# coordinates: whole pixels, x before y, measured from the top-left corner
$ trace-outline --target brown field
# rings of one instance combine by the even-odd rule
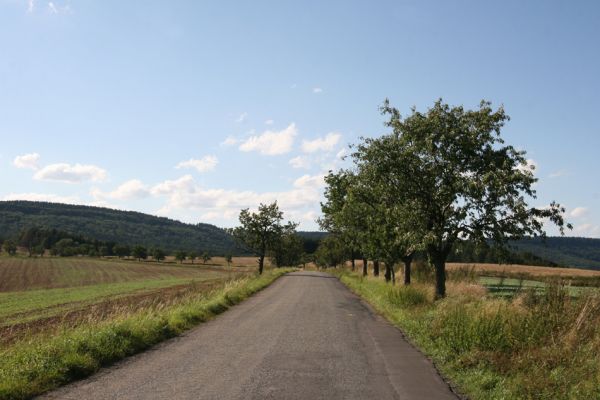
[[[133,281],[181,278],[194,278],[207,272],[204,268],[193,268],[178,265],[116,260],[107,260],[83,257],[63,258],[33,258],[1,257],[0,262],[0,292],[8,292],[40,289],[61,288]]]
[[[571,277],[600,277],[600,271],[574,268],[558,268],[537,266],[533,266],[510,264],[497,264],[475,263],[447,263],[446,266],[449,271],[467,267],[468,268],[474,267],[476,272],[485,272],[502,273],[502,272],[519,274],[520,273],[525,273],[533,276],[550,277],[548,276]]]

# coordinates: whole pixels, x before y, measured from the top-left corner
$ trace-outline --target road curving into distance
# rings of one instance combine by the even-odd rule
[[[296,272],[282,277],[266,289],[214,319],[154,348],[101,371],[90,378],[69,385],[41,397],[45,399],[266,399],[408,399],[453,399],[457,398],[427,359],[404,339],[400,331],[375,314],[357,297],[335,278],[320,272]]]

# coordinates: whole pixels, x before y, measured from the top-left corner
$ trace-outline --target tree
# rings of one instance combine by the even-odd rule
[[[227,263],[227,266],[230,267],[232,262],[232,258],[233,258],[231,254],[229,252],[227,255],[226,253],[225,259]]]
[[[155,261],[159,262],[163,261],[166,257],[166,253],[160,248],[158,247],[154,247],[151,252],[151,254]]]
[[[331,172],[325,177],[326,188],[324,195],[326,201],[321,203],[321,207],[323,215],[318,221],[321,229],[333,233],[344,243],[343,248],[348,249],[348,256],[351,260],[352,269],[354,272],[355,266],[355,259],[358,254],[364,254],[366,242],[365,233],[366,217],[366,205],[362,202],[353,200],[349,195],[352,188],[356,183],[356,174],[348,170],[341,170],[335,173]],[[366,275],[366,263],[363,263],[363,274]]]
[[[185,260],[187,255],[185,251],[181,250],[180,250],[175,253],[175,259],[181,263]]]
[[[323,268],[336,267],[339,265],[344,263],[346,259],[345,255],[346,253],[343,243],[339,238],[332,234],[321,240],[320,244],[315,253],[315,261],[318,266]]]
[[[425,114],[412,109],[412,114],[405,119],[386,99],[381,112],[390,118],[385,124],[393,129],[392,134],[376,139],[366,139],[358,149],[358,162],[368,163],[373,161],[365,157],[370,146],[378,148],[378,185],[392,193],[401,193],[400,200],[422,218],[424,230],[421,243],[435,269],[437,298],[445,296],[445,262],[455,242],[460,239],[468,239],[476,243],[491,242],[500,248],[510,240],[530,236],[545,236],[543,224],[547,220],[557,225],[562,235],[565,227],[572,228],[563,220],[564,208],[553,201],[547,208],[529,207],[528,200],[537,198],[533,185],[537,180],[527,162],[524,152],[504,143],[500,135],[501,129],[509,118],[501,107],[494,112],[489,102],[482,101],[478,110],[465,110],[462,106],[451,107],[439,100]]]
[[[280,237],[274,243],[271,250],[271,260],[274,265],[279,268],[286,266],[298,266],[302,261],[302,256],[304,251],[303,247],[303,243],[300,237],[295,232],[296,224],[287,224],[284,228]]]
[[[114,245],[113,250],[114,254],[121,258],[130,256],[131,252],[129,246],[123,245]]]
[[[99,249],[99,253],[101,257],[106,257],[111,255],[111,253],[109,247],[105,245],[101,245]]]
[[[211,258],[211,257],[208,252],[203,252],[202,257],[203,263],[205,264],[212,259]]]
[[[194,261],[198,256],[196,252],[194,251],[190,251],[189,253],[188,251],[188,256],[191,261],[192,265],[194,262]]]
[[[9,255],[13,256],[16,254],[17,248],[15,242],[9,239],[9,240],[4,241],[3,246],[4,251],[8,253]]]
[[[28,256],[31,257],[35,253],[34,248],[39,245],[43,243],[43,230],[39,228],[34,226],[22,230],[19,236],[19,245],[26,248],[28,252]]]
[[[133,257],[139,261],[143,259],[145,260],[146,259],[148,255],[146,247],[145,247],[141,245],[138,245],[134,246],[131,253]]]
[[[250,250],[254,252],[258,258],[259,270],[259,274],[262,274],[264,266],[264,260],[267,253],[281,236],[284,229],[282,224],[283,218],[283,212],[279,210],[277,202],[267,205],[261,203],[258,208],[258,213],[250,212],[249,209],[242,209],[239,216],[241,226],[234,228],[231,232],[236,239]]]

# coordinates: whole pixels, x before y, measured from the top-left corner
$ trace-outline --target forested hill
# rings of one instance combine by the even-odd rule
[[[230,253],[237,254],[241,252],[237,247],[232,237],[225,231],[213,225],[201,223],[196,225],[184,223],[166,218],[135,212],[96,207],[42,202],[20,201],[0,201],[0,238],[16,237],[23,228],[32,227],[47,227],[107,242],[115,242],[126,245],[143,245],[149,247],[158,246],[170,253],[177,250],[192,251],[207,251],[214,255]]]
[[[528,252],[544,259],[549,260],[561,265],[591,269],[600,269],[600,239],[569,237],[549,237],[544,240],[538,238],[524,239],[510,244],[519,251]]]

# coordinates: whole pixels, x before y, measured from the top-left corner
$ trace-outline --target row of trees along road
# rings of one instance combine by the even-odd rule
[[[395,282],[394,265],[403,261],[405,283],[409,284],[412,258],[417,251],[424,251],[435,270],[437,299],[445,296],[445,263],[456,241],[465,240],[502,249],[511,240],[529,236],[545,236],[544,223],[548,221],[556,225],[563,235],[565,227],[573,228],[563,219],[565,209],[553,201],[548,207],[538,208],[529,206],[527,202],[537,197],[533,185],[537,180],[525,157],[525,152],[506,144],[501,137],[501,129],[509,118],[502,107],[493,110],[489,102],[482,101],[478,110],[465,110],[462,106],[452,107],[439,100],[424,114],[413,109],[406,119],[386,100],[381,109],[391,133],[375,138],[362,138],[359,144],[352,146],[353,167],[326,175],[325,201],[322,205],[323,216],[319,221],[321,228],[330,232],[347,250],[354,266],[354,256],[360,254],[363,258],[363,274],[367,273],[367,258],[385,263],[385,280]]]
[[[278,267],[299,265],[303,260],[303,243],[296,233],[297,223],[291,221],[284,223],[283,212],[279,210],[277,202],[269,204],[260,204],[256,213],[246,209],[242,209],[239,216],[240,226],[234,228],[229,231],[237,241],[258,256],[259,274],[263,273],[265,258],[270,255],[272,262]]]

